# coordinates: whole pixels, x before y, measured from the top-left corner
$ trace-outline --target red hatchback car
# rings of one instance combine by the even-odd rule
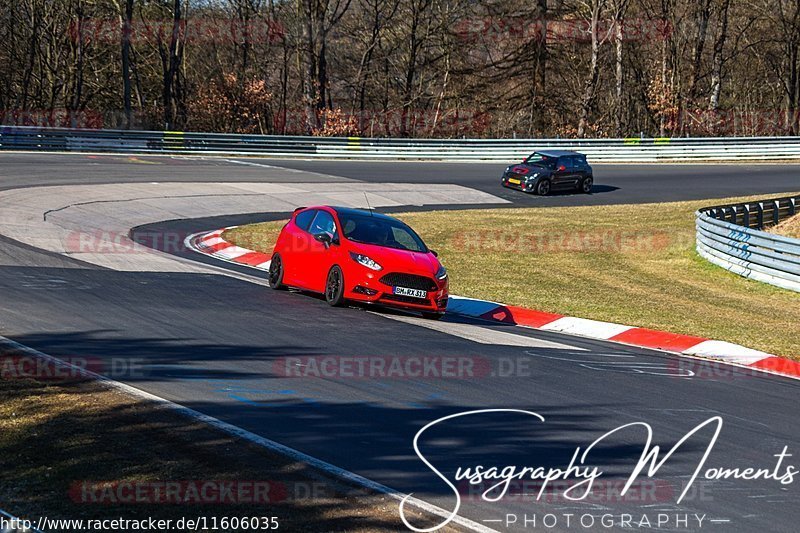
[[[297,209],[282,230],[275,245],[269,270],[269,284],[274,290],[289,286],[322,293],[330,305],[341,307],[347,300],[378,304],[421,312],[425,318],[439,319],[445,313],[448,297],[448,276],[436,255],[410,227],[393,217],[369,211],[338,207],[320,206]]]

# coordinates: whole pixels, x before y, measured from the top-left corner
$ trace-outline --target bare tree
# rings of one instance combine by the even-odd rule
[[[719,12],[719,27],[717,36],[714,43],[713,50],[711,77],[711,91],[708,108],[711,119],[714,120],[719,109],[719,102],[721,91],[722,82],[723,54],[728,32],[728,15],[730,4],[730,0],[722,0]]]
[[[323,128],[327,131],[360,131],[364,134],[449,137],[462,135],[505,136],[650,135],[797,134],[800,103],[800,3],[796,0],[753,0],[749,3],[726,0],[439,0],[222,0],[191,2],[187,0],[0,0],[0,119],[10,123],[85,125],[80,116],[122,117],[104,126],[188,129],[297,134],[320,131],[319,117],[338,117],[349,127],[351,118],[341,108],[361,118],[355,128]],[[480,132],[461,118],[489,115]],[[420,126],[419,116],[431,118]]]
[[[409,17],[408,46],[407,59],[404,67],[405,73],[402,92],[402,108],[400,130],[400,134],[405,137],[408,133],[408,116],[413,104],[413,90],[419,66],[419,60],[422,48],[427,37],[424,26],[425,18],[433,0],[409,0],[409,12],[405,15]]]
[[[600,46],[608,38],[608,33],[600,27],[600,20],[606,5],[606,0],[589,0],[586,6],[590,14],[589,20],[590,24],[591,45],[589,74],[586,80],[580,110],[580,116],[577,131],[578,137],[584,137],[585,135],[590,113],[595,100],[600,68]]]
[[[612,9],[612,25],[614,29],[615,61],[615,96],[614,123],[614,137],[621,137],[623,128],[622,119],[623,111],[625,107],[624,100],[625,95],[623,90],[624,72],[623,52],[624,34],[628,4],[628,0],[613,0]]]
[[[380,42],[385,27],[392,23],[400,5],[400,0],[360,0],[359,6],[363,14],[358,22],[366,30],[366,38],[363,43],[363,51],[361,52],[355,79],[355,90],[351,109],[355,108],[357,99],[359,130],[363,132],[365,125],[365,116],[367,89],[367,83],[375,54]]]
[[[337,25],[349,8],[351,0],[300,0],[300,9],[304,18],[302,27],[306,76],[303,81],[305,102],[308,124],[311,129],[319,128],[318,111],[330,104],[330,98],[326,100],[328,85],[328,69],[327,52],[329,35],[333,28]]]
[[[121,46],[122,66],[123,100],[125,120],[124,128],[130,129],[132,124],[132,90],[130,66],[131,62],[131,38],[133,30],[133,18],[134,0],[124,0],[124,8],[121,15],[122,25]]]
[[[161,63],[163,80],[162,89],[163,123],[166,130],[174,129],[181,109],[182,89],[180,74],[181,61],[183,56],[183,23],[182,0],[173,0],[171,12],[172,17],[170,33],[168,37],[169,42],[165,44],[159,34],[158,47]]]

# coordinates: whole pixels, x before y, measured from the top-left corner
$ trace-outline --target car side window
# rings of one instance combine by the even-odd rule
[[[308,231],[313,235],[328,234],[333,238],[336,234],[336,225],[332,215],[325,211],[318,211]]]
[[[309,209],[297,214],[295,218],[295,224],[301,229],[307,232],[317,210]]]

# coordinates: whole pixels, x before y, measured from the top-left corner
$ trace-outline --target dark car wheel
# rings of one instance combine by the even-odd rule
[[[284,271],[282,261],[280,255],[274,254],[271,260],[268,275],[269,286],[275,290],[282,290],[287,287],[283,284]]]
[[[422,312],[421,314],[424,319],[433,320],[440,320],[444,315],[444,313],[430,312]]]
[[[535,189],[535,193],[541,196],[545,196],[550,193],[551,185],[550,180],[544,179],[539,181]]]
[[[587,194],[591,193],[593,186],[593,179],[591,176],[586,178],[581,181],[579,187],[581,192]]]
[[[344,296],[344,280],[342,270],[337,266],[333,266],[328,274],[325,290],[325,298],[329,305],[336,307],[343,305],[345,301]]]

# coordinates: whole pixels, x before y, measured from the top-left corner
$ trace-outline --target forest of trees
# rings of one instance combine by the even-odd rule
[[[800,126],[800,0],[350,0],[0,0],[0,124],[285,134],[440,137],[584,137],[747,135],[796,135]]]

